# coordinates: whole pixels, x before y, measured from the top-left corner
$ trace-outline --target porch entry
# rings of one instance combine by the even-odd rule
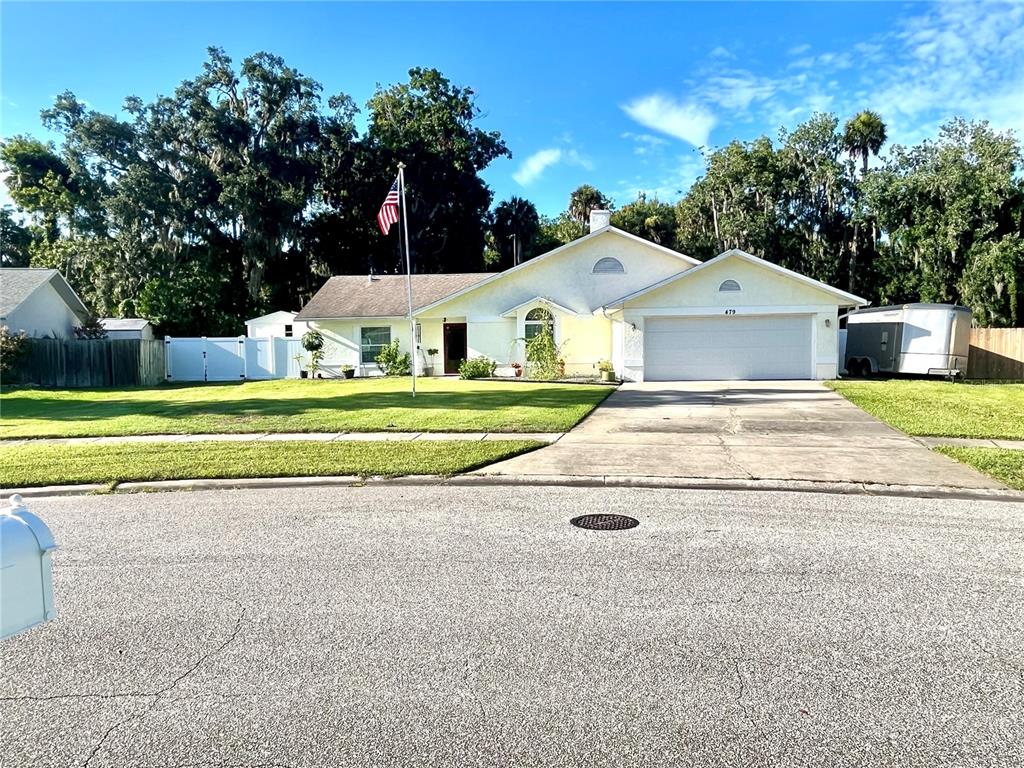
[[[467,358],[467,323],[443,323],[444,369],[444,374],[458,374],[460,363]]]

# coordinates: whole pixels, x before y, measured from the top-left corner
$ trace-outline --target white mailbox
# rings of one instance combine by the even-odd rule
[[[56,547],[51,531],[41,520],[26,509],[19,494],[10,496],[9,507],[0,509],[0,639],[4,639],[56,617],[53,599],[51,553]]]

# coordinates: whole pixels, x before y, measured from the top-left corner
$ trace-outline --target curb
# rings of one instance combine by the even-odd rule
[[[113,488],[104,484],[52,486],[5,490],[4,495],[18,493],[27,498],[88,495],[98,493],[123,493],[252,489],[377,486],[410,487],[424,486],[485,487],[505,486],[522,487],[643,488],[648,489],[785,492],[990,501],[1024,503],[1024,493],[1012,490],[967,488],[943,486],[885,485],[876,484],[810,481],[650,477],[465,474],[452,477],[429,475],[413,475],[390,478],[354,476],[176,480],[120,483]]]

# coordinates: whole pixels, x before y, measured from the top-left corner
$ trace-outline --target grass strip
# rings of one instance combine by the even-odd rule
[[[110,483],[159,480],[357,475],[361,476],[438,475],[446,476],[464,472],[540,447],[542,443],[524,440],[474,441],[370,441],[348,442],[288,441],[276,442],[238,442],[218,441],[187,443],[158,442],[97,445],[25,444],[0,448],[0,486],[7,488],[88,483]]]
[[[1024,384],[975,383],[894,379],[890,380],[837,380],[825,384],[864,410],[891,425],[911,435],[999,439],[1024,439]]]
[[[934,450],[968,465],[996,479],[1010,487],[1019,490],[1024,490],[1024,451],[1008,449],[963,447],[957,446],[938,446]]]

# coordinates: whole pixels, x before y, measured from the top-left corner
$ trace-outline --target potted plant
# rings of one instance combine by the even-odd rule
[[[516,361],[511,364],[511,366],[513,369],[515,378],[522,378],[523,370],[522,364]]]
[[[293,358],[296,362],[299,369],[299,374],[300,378],[304,379],[308,378],[309,372],[303,368],[303,355],[297,354]]]
[[[614,368],[611,362],[607,360],[601,360],[598,365],[598,369],[602,380],[608,382],[615,382],[616,378]]]
[[[433,348],[425,350],[429,360],[429,364],[424,366],[423,373],[424,376],[433,376],[434,366],[434,357],[439,353],[438,349]]]
[[[355,372],[353,366],[349,365],[342,365],[340,369],[342,374],[344,378],[349,379],[353,378]]]

